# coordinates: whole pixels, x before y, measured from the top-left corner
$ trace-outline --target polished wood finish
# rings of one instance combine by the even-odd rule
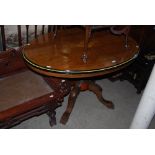
[[[118,26],[102,25],[98,25],[100,26],[94,25],[86,25],[85,28],[86,29],[85,32],[86,30],[85,35],[85,40],[84,49],[84,53],[82,59],[83,57],[83,62],[86,63],[87,61],[87,60],[88,55],[87,57],[88,44],[91,36],[92,30],[95,30],[93,29],[97,30],[102,28],[103,29],[107,28],[110,29],[111,32],[116,35],[125,35],[125,45],[124,45],[127,49],[128,45],[128,38],[130,30],[130,27],[132,26]]]
[[[87,53],[88,57],[87,63],[82,62],[82,56],[84,52],[84,34],[83,30],[79,29],[64,29],[66,30],[59,31],[57,37],[53,38],[54,33],[42,36],[37,39],[31,42],[30,45],[24,48],[23,53],[24,58],[31,68],[36,71],[49,76],[53,76],[67,78],[80,78],[91,77],[95,76],[102,75],[112,72],[116,69],[116,71],[120,67],[127,64],[134,59],[137,55],[139,48],[135,41],[129,37],[128,40],[128,44],[129,44],[128,48],[124,47],[124,36],[117,36],[113,35],[108,32],[97,32],[92,35],[90,39]]]
[[[85,78],[98,76],[113,72],[117,70],[121,69],[130,63],[135,59],[138,53],[139,48],[136,42],[132,38],[128,37],[128,45],[127,47],[123,36],[116,36],[104,31],[96,32],[91,35],[90,27],[86,27],[86,33],[81,29],[75,29],[77,28],[61,30],[57,32],[57,26],[54,32],[40,37],[33,41],[27,46],[23,50],[23,56],[28,66],[33,70],[42,74],[54,77],[68,78],[68,79],[72,78],[71,82],[72,84],[72,89],[71,89],[66,110],[62,116],[60,121],[62,124],[66,124],[73,109],[77,97],[81,91],[89,90],[95,93],[100,102],[108,108],[113,109],[115,105],[110,101],[104,99],[102,95],[102,88],[93,81],[85,79]]]

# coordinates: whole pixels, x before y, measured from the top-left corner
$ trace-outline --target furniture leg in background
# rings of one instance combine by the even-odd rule
[[[149,127],[151,121],[154,116],[155,112],[155,64],[151,74],[148,82],[144,91],[138,107],[132,122],[130,127],[131,129],[142,128],[144,129]]]

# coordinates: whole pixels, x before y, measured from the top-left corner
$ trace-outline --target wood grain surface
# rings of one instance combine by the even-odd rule
[[[69,78],[81,78],[102,75],[112,72],[121,68],[131,62],[138,54],[139,48],[136,42],[130,37],[128,41],[128,48],[125,48],[125,36],[119,36],[111,34],[109,31],[100,31],[92,33],[88,47],[88,52],[87,50],[88,58],[87,63],[83,63],[82,57],[84,50],[84,39],[85,34],[84,30],[76,28],[71,29],[67,29],[58,31],[56,37],[54,38],[52,33],[46,35],[42,35],[33,41],[27,46],[23,50],[23,56],[25,60],[29,67],[38,72],[45,75],[58,77]]]

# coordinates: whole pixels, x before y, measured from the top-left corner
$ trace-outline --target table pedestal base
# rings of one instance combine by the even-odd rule
[[[71,91],[69,95],[68,104],[66,110],[62,116],[60,121],[62,124],[66,124],[72,111],[75,104],[76,99],[80,92],[80,91],[84,91],[88,90],[91,91],[96,94],[96,95],[100,102],[108,108],[113,109],[114,109],[114,104],[110,101],[107,100],[103,98],[102,93],[102,88],[97,84],[93,81],[89,80],[85,80],[83,81],[75,81],[72,83],[72,87]]]

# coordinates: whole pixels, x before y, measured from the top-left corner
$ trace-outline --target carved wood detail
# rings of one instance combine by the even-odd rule
[[[60,121],[62,124],[66,124],[73,109],[77,98],[80,92],[80,91],[84,91],[88,90],[93,92],[96,96],[100,102],[108,108],[110,109],[114,109],[114,104],[110,101],[107,100],[103,98],[102,93],[102,88],[97,84],[93,81],[91,80],[84,80],[80,81],[73,81],[72,86],[72,88],[69,95],[68,104],[66,110],[63,114]]]
[[[54,91],[50,93],[21,104],[15,107],[0,112],[0,128],[9,128],[22,122],[23,121],[32,117],[40,115],[44,113],[47,113],[49,117],[51,126],[55,124],[56,124],[55,111],[56,108],[60,106],[63,101],[64,97],[70,92],[70,88],[71,86],[69,81],[56,78],[49,77],[45,77],[44,79]],[[21,51],[19,50],[17,51],[13,49],[10,49],[10,50],[0,53],[0,77],[8,76],[17,73],[26,69],[28,69],[23,60],[21,57]]]

